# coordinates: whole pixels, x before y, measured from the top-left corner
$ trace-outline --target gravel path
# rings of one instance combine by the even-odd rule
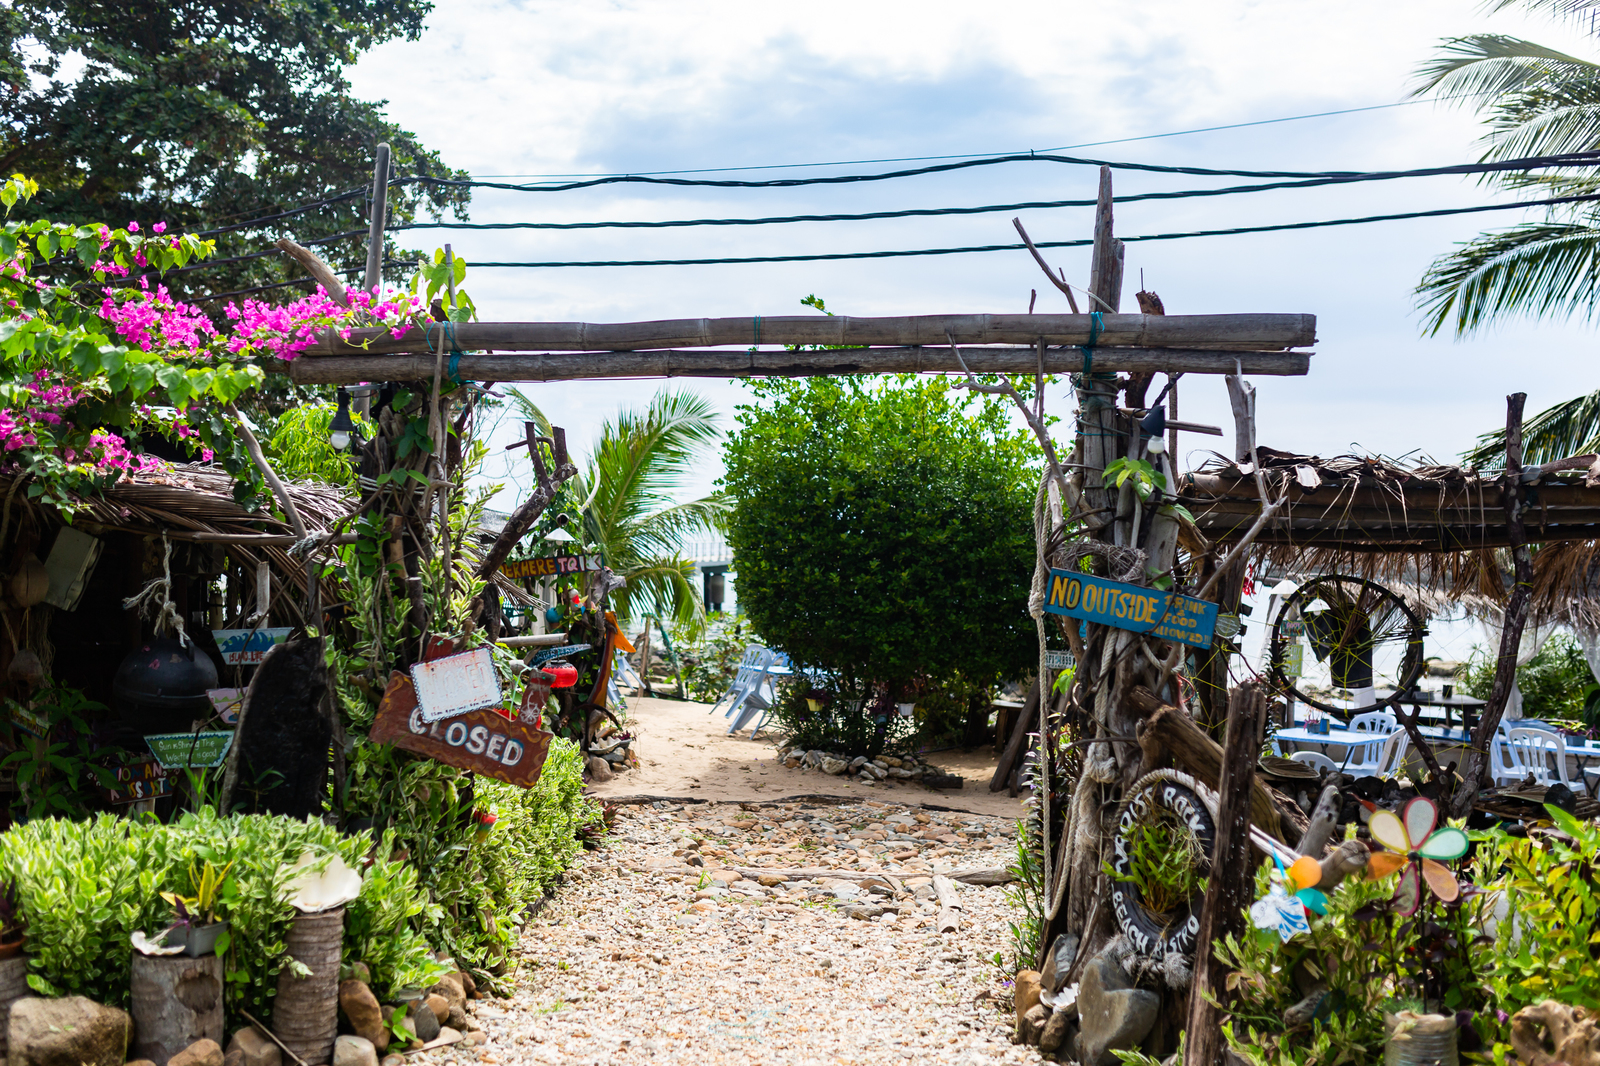
[[[957,885],[963,918],[959,932],[939,935],[930,875],[950,869],[1006,866],[1014,854],[1014,823],[1003,818],[868,801],[837,805],[792,801],[773,805],[658,803],[621,809],[609,847],[590,855],[524,933],[513,999],[476,1004],[490,1041],[486,1047],[428,1053],[435,1063],[474,1064],[664,1062],[777,1064],[923,1062],[966,1066],[1037,1062],[1037,1052],[1011,1044],[1010,986],[992,956],[1010,951],[1003,888]],[[900,876],[863,888],[857,881],[729,878],[727,867],[887,870]]]

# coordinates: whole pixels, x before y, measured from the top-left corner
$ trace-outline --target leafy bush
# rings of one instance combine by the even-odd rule
[[[802,666],[873,684],[895,694],[918,682],[937,682],[958,673],[979,686],[1026,673],[1036,648],[1025,604],[1033,565],[1032,508],[1037,483],[1036,444],[1010,424],[1008,410],[998,402],[951,392],[948,382],[906,376],[889,380],[818,378],[762,382],[753,386],[758,403],[739,407],[740,428],[725,448],[725,485],[734,502],[727,535],[738,562],[740,604],[758,635]]]
[[[1494,833],[1479,853],[1479,869],[1492,878],[1488,890],[1502,893],[1508,913],[1499,923],[1493,944],[1490,983],[1498,1008],[1508,1014],[1550,998],[1573,1006],[1600,1009],[1600,897],[1600,828],[1549,805],[1545,809],[1571,840],[1552,835],[1537,839]]]
[[[1572,720],[1583,718],[1588,697],[1596,685],[1594,676],[1576,639],[1566,633],[1558,633],[1549,638],[1534,657],[1517,671],[1517,686],[1523,697],[1524,716],[1530,718]],[[1495,655],[1477,645],[1461,673],[1462,686],[1471,696],[1486,700],[1492,686],[1495,667]]]
[[[89,822],[38,818],[0,835],[0,866],[14,873],[22,909],[29,921],[30,986],[43,995],[83,995],[105,1004],[128,1004],[132,932],[163,929],[172,915],[160,892],[193,895],[190,873],[197,862],[231,866],[229,891],[220,915],[230,923],[226,968],[226,1004],[267,1017],[284,957],[285,939],[294,910],[286,900],[283,868],[308,852],[321,856],[338,855],[358,870],[373,844],[367,835],[344,836],[323,822],[254,815],[223,818],[204,810],[172,825],[102,816]],[[380,995],[402,985],[425,983],[438,969],[412,920],[421,911],[413,872],[388,858],[393,840],[386,837],[364,879],[360,897],[347,905],[344,961],[368,961]]]
[[[686,694],[690,700],[712,704],[725,692],[736,676],[745,646],[752,641],[737,616],[719,612],[707,617],[702,625],[698,622],[674,627],[673,634],[682,667]]]
[[[892,704],[885,709],[874,703],[874,694],[866,686],[841,684],[834,693],[823,693],[803,682],[782,686],[770,715],[771,721],[786,744],[848,756],[909,753],[913,749],[916,733],[915,719],[898,716]],[[817,710],[811,710],[810,699],[816,699],[823,705]]]

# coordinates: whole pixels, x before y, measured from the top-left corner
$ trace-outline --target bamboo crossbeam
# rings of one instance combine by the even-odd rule
[[[897,347],[814,351],[686,351],[680,350],[463,354],[453,365],[459,379],[507,382],[649,377],[795,377],[826,375],[936,372],[961,373],[955,353],[948,347]],[[1096,371],[1158,371],[1166,373],[1231,374],[1239,364],[1246,373],[1270,376],[1299,376],[1309,373],[1311,353],[1122,347],[1094,349],[1093,364]],[[432,376],[434,356],[415,354],[297,358],[288,365],[291,378],[299,384],[351,384],[363,382],[420,380]],[[974,374],[1035,374],[1039,365],[1039,352],[1033,347],[962,348],[961,355]],[[1084,369],[1084,353],[1079,347],[1046,348],[1043,366],[1047,374],[1075,373]]]
[[[619,323],[549,322],[464,323],[453,326],[454,347],[464,351],[622,351],[740,345],[947,345],[951,335],[958,344],[1035,344],[1041,337],[1049,344],[1266,350],[1306,347],[1316,343],[1314,314],[1237,314],[1148,316],[1141,314],[1104,314],[1097,329],[1088,314],[1064,315],[975,314],[885,317],[795,316],[690,319]],[[452,336],[441,323],[424,330],[412,329],[397,339],[385,328],[355,328],[345,340],[330,330],[302,354],[306,356],[409,353],[436,351],[443,331],[447,347]]]
[[[1266,529],[1259,534],[1254,543],[1262,546],[1285,545],[1301,548],[1329,548],[1365,552],[1450,552],[1509,546],[1510,542],[1502,522],[1499,526],[1444,526],[1433,528],[1397,528],[1347,527],[1304,530]],[[1600,541],[1600,523],[1543,524],[1528,521],[1526,525],[1528,540],[1533,543]],[[1220,535],[1202,523],[1201,531],[1221,544],[1236,538],[1247,528],[1243,525]]]

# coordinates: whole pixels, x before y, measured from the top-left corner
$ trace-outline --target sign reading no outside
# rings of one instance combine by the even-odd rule
[[[1088,574],[1052,569],[1045,611],[1203,648],[1210,646],[1218,614],[1217,604],[1185,596],[1111,580]]]

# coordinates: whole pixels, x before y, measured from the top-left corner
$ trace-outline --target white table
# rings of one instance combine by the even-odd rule
[[[1307,746],[1317,745],[1325,749],[1321,752],[1342,766],[1348,763],[1353,748],[1384,740],[1383,735],[1372,732],[1331,729],[1326,733],[1315,732],[1301,727],[1278,729],[1273,736],[1274,741],[1299,745],[1295,750],[1305,750]],[[1328,751],[1329,747],[1341,749],[1339,757]]]

